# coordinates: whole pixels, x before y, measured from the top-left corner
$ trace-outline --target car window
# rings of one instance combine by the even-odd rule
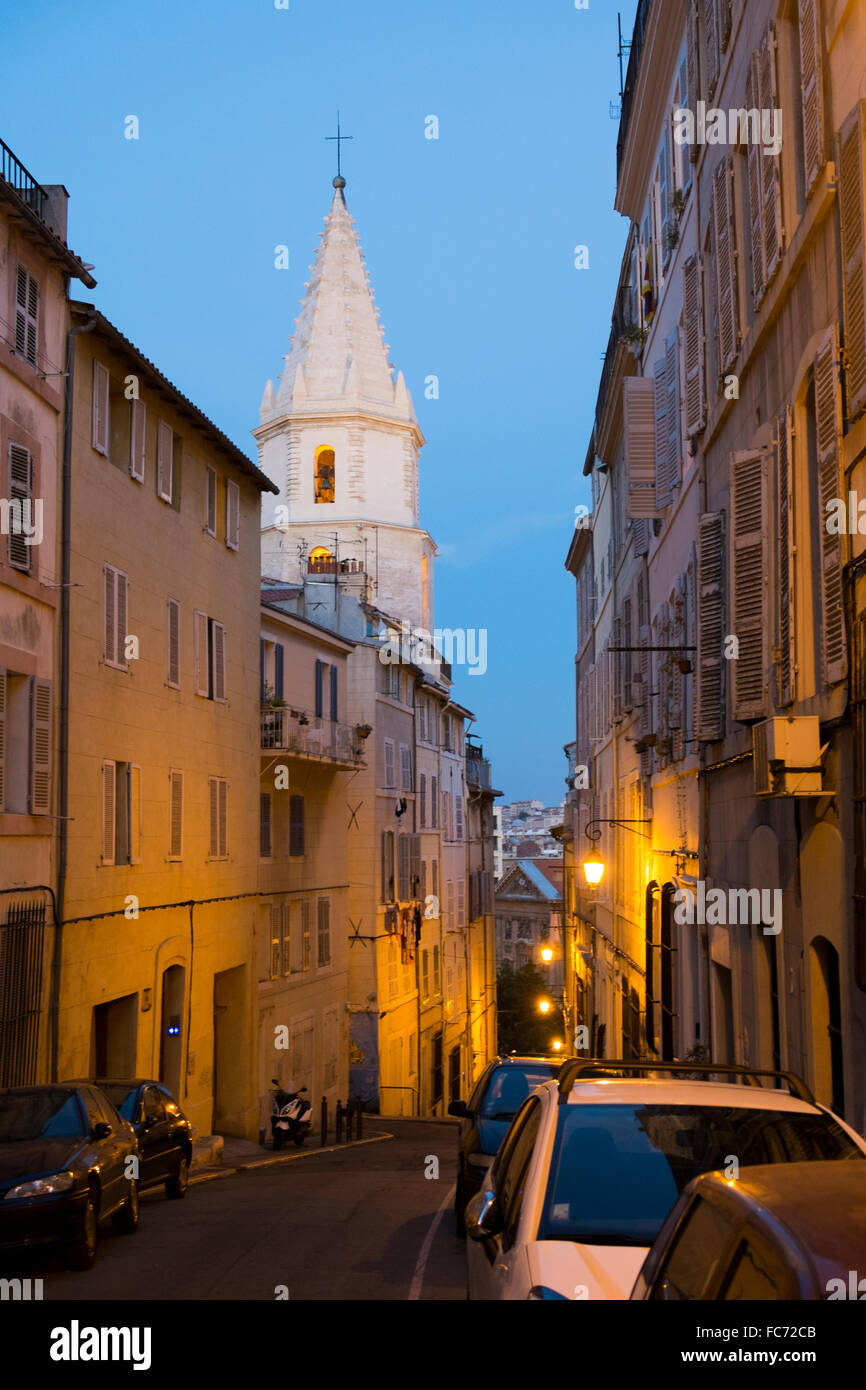
[[[531,1099],[510,1154],[507,1167],[503,1172],[497,1192],[504,1218],[503,1237],[503,1248],[508,1249],[515,1241],[530,1164],[541,1121],[541,1103],[536,1099]]]
[[[90,1120],[91,1126],[101,1122],[110,1124],[112,1129],[116,1129],[118,1124],[118,1116],[110,1101],[96,1088],[87,1087],[82,1090],[83,1096]]]
[[[76,1093],[68,1090],[45,1088],[0,1094],[0,1142],[16,1142],[46,1138],[84,1138],[87,1132],[81,1107]]]
[[[472,1110],[478,1110],[491,1073],[491,1069],[487,1068],[478,1080],[470,1096],[468,1104],[468,1108]]]
[[[156,1121],[165,1119],[165,1106],[164,1099],[155,1087],[150,1086],[145,1088],[143,1099],[143,1112],[145,1119],[151,1118]]]
[[[167,1115],[174,1117],[183,1117],[183,1112],[171,1093],[166,1087],[161,1085],[157,1087],[158,1094],[162,1097]]]
[[[497,1156],[490,1171],[493,1183],[498,1192],[501,1186],[501,1176],[505,1171],[509,1163],[511,1155],[522,1128],[523,1121],[530,1108],[528,1101],[512,1122],[499,1149]]]
[[[690,1207],[682,1223],[674,1244],[658,1273],[652,1295],[653,1300],[668,1301],[702,1299],[713,1275],[725,1253],[733,1235],[732,1219],[715,1203],[699,1198]]]
[[[777,1252],[752,1240],[743,1240],[733,1259],[730,1271],[719,1297],[725,1301],[739,1301],[758,1300],[763,1301],[786,1300],[793,1296],[789,1275]]]
[[[481,1117],[496,1120],[511,1120],[535,1087],[551,1078],[557,1068],[543,1065],[528,1066],[508,1065],[496,1068],[492,1074],[489,1084],[480,1107]]]
[[[138,1087],[123,1083],[107,1084],[101,1088],[123,1118],[130,1122],[135,1122],[138,1097]]]

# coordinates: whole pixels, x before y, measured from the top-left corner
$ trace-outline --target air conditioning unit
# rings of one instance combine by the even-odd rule
[[[757,796],[820,796],[833,794],[823,787],[819,723],[818,716],[800,717],[774,717],[753,725],[753,756],[755,789]]]

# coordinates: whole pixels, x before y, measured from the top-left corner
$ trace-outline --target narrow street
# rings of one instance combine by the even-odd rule
[[[95,1269],[86,1273],[66,1272],[58,1263],[41,1265],[45,1300],[263,1300],[274,1299],[277,1286],[286,1285],[290,1300],[406,1300],[411,1293],[425,1300],[465,1299],[465,1260],[463,1243],[456,1237],[451,1203],[439,1222],[422,1267],[418,1263],[438,1210],[453,1188],[456,1170],[456,1126],[386,1119],[370,1122],[369,1129],[387,1131],[396,1137],[328,1154],[311,1150],[298,1160],[192,1185],[184,1201],[168,1202],[160,1191],[142,1196],[140,1229],[131,1239],[103,1229]],[[425,1159],[434,1154],[439,1160],[439,1180],[425,1178]]]

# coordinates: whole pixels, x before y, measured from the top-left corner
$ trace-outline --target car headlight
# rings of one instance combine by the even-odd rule
[[[528,1301],[547,1301],[551,1300],[560,1301],[570,1301],[566,1296],[546,1286],[542,1286],[536,1285],[531,1288],[528,1296]]]
[[[73,1175],[68,1172],[62,1172],[51,1176],[22,1183],[9,1190],[5,1195],[6,1199],[13,1199],[45,1195],[51,1195],[66,1191],[72,1187],[74,1182]]]

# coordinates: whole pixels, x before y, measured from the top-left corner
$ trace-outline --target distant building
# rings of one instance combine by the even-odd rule
[[[517,968],[530,963],[536,964],[547,971],[550,991],[560,1001],[563,982],[562,951],[562,861],[555,863],[537,859],[521,858],[510,862],[505,860],[502,879],[497,883],[495,895],[497,965],[507,961]],[[542,959],[541,950],[551,948],[555,954],[549,964]]]

